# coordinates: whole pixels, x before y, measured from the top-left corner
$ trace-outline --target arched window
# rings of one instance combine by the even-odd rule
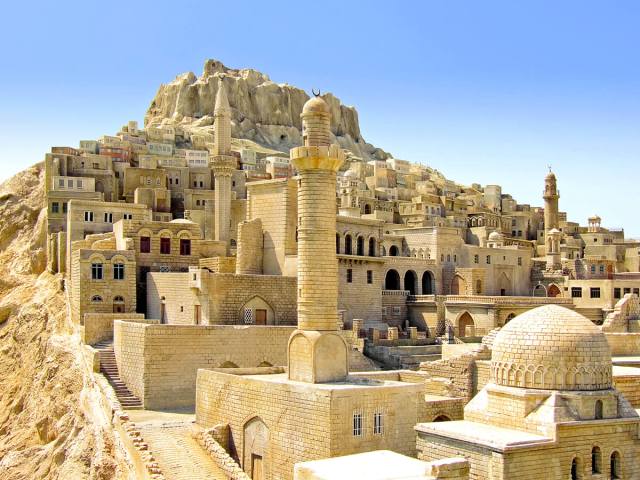
[[[358,256],[364,256],[364,239],[362,236],[358,236],[357,239],[357,252],[356,252]]]
[[[377,256],[376,253],[376,241],[374,238],[370,238],[369,241],[369,246],[368,251],[369,249],[368,255],[373,257]]]
[[[595,414],[594,418],[598,420],[603,418],[603,404],[602,400],[597,400],[595,403]]]
[[[400,277],[399,273],[395,270],[391,269],[387,273],[385,277],[385,290],[400,290]]]
[[[352,239],[351,235],[346,235],[345,238],[345,244],[344,251],[345,249],[345,254],[350,255],[352,254]]]
[[[591,456],[592,472],[594,474],[601,473],[602,467],[601,462],[602,464],[601,451],[597,445],[592,448]]]
[[[340,235],[338,234],[336,234],[336,254],[340,254]]]
[[[422,280],[422,294],[425,295],[430,295],[434,294],[434,286],[433,277],[431,273],[432,272],[426,271],[423,273]]]
[[[97,295],[95,295],[91,297],[91,301],[95,303],[98,303],[103,301],[101,296]]]
[[[365,204],[364,209],[364,214],[369,215],[367,214],[371,214],[371,206],[369,204]]]
[[[392,245],[389,250],[389,255],[392,256],[398,256],[399,250],[398,252],[398,247],[394,245]]]
[[[476,295],[481,295],[482,291],[482,281],[478,279],[477,281],[476,279]]]
[[[574,457],[572,461],[571,468],[571,480],[579,480],[581,477],[581,473],[580,462],[578,458]]]
[[[116,302],[124,303],[122,302],[124,302],[124,298],[122,296],[118,295],[116,296],[115,296],[113,301]]]
[[[622,478],[621,460],[619,452],[615,451],[611,454],[610,461],[610,465],[611,479],[618,479]]]

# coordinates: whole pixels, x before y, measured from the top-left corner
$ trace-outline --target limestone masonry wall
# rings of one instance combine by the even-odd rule
[[[145,325],[116,321],[115,346],[116,357],[121,377],[134,394],[140,397],[146,408],[165,408],[194,405],[195,399],[196,373],[199,368],[254,367],[261,365],[286,365],[286,345],[293,327],[259,326],[197,326],[175,325]]]

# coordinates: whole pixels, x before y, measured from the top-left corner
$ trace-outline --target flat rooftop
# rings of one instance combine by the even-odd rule
[[[416,431],[428,434],[455,439],[461,441],[494,449],[504,450],[517,447],[532,446],[554,442],[553,438],[513,429],[510,429],[464,420],[458,421],[439,422],[429,423],[420,423],[415,426]]]

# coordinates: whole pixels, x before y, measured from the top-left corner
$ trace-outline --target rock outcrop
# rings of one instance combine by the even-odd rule
[[[302,144],[301,123],[300,115],[303,105],[310,97],[303,90],[289,85],[275,83],[266,75],[251,69],[230,69],[217,60],[207,60],[202,75],[197,77],[191,72],[180,75],[170,83],[161,85],[145,116],[145,126],[167,124],[213,129],[213,112],[219,77],[223,80],[232,110],[232,137],[250,140],[272,149],[288,152],[290,148]],[[322,95],[331,109],[333,141],[365,160],[389,158],[389,154],[365,142],[360,131],[357,111],[352,107],[342,105],[339,99],[329,93]]]
[[[98,479],[129,478],[130,468],[117,437],[112,429],[108,411],[101,406],[101,396],[79,339],[68,319],[64,292],[61,287],[61,278],[45,272],[46,221],[43,183],[44,170],[41,164],[16,175],[0,186],[0,480],[26,480],[46,478],[75,479],[91,478]]]

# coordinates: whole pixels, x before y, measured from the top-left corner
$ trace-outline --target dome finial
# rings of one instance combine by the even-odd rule
[[[312,93],[315,97],[319,97],[321,94],[321,92],[319,88],[316,94],[315,88],[314,90],[312,87]]]

